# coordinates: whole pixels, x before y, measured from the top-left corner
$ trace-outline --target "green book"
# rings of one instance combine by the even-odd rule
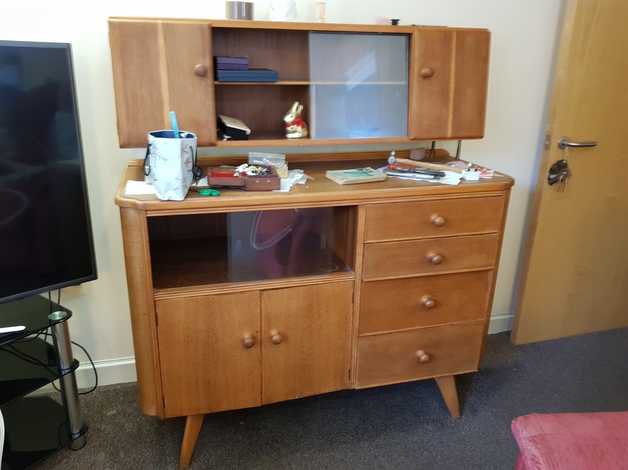
[[[365,168],[361,168],[342,170],[328,170],[326,173],[326,177],[337,183],[342,185],[384,181],[388,177],[385,173],[366,166]]]

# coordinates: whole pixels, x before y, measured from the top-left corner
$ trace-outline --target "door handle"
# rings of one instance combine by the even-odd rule
[[[597,147],[598,143],[597,141],[573,141],[567,137],[563,137],[558,141],[558,146],[560,149],[573,148],[592,148]]]

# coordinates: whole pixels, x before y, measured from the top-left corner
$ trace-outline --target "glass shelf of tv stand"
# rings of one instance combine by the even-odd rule
[[[0,304],[0,327],[23,325],[27,328],[17,333],[6,335],[0,335],[0,389],[0,405],[3,405],[18,397],[26,395],[56,380],[62,376],[59,372],[57,365],[57,356],[54,346],[48,342],[45,333],[49,327],[56,323],[68,320],[72,314],[70,310],[41,296],[33,296],[21,300]],[[60,320],[49,320],[48,316],[54,311],[63,311],[68,315]],[[79,363],[75,360],[72,368],[64,373],[70,373],[78,367]]]

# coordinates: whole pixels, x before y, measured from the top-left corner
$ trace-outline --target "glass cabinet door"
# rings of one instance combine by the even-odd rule
[[[309,32],[310,74],[310,103],[311,137],[318,139],[330,139],[396,137],[407,136],[408,92],[408,36],[392,34],[338,33]]]

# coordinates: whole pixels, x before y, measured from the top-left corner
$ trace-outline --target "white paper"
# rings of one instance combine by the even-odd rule
[[[307,175],[305,175],[304,171],[299,169],[294,170],[289,170],[287,178],[281,178],[281,185],[279,190],[275,190],[275,192],[289,192],[295,184],[305,184],[307,180]]]
[[[125,194],[126,196],[143,195],[156,195],[155,189],[152,185],[147,183],[143,181],[131,180],[126,181]]]

